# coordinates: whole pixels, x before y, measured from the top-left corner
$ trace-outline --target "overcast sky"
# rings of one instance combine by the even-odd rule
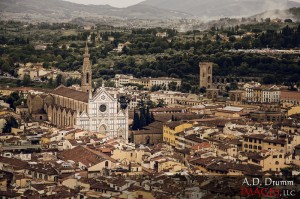
[[[103,5],[107,4],[112,6],[115,7],[125,7],[137,4],[138,3],[143,1],[145,0],[66,0],[64,1],[68,1],[81,4],[90,4],[99,5]],[[290,1],[300,2],[300,0],[292,0]],[[197,0],[200,1],[202,0]]]
[[[107,4],[116,7],[125,7],[137,4],[138,3],[144,1],[142,0],[66,0],[64,1],[68,1],[81,4],[93,4],[98,5],[96,4],[103,5]]]

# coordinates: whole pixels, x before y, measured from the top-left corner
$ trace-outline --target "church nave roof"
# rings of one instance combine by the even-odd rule
[[[80,91],[65,87],[66,86],[61,85],[51,92],[52,94],[61,96],[65,97],[79,101],[81,101],[87,103],[88,103],[89,95],[88,93]]]

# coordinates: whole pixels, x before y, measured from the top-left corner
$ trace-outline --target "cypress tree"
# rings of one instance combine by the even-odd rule
[[[146,127],[146,120],[145,116],[144,109],[140,109],[140,113],[139,124],[139,128],[142,129],[145,125]]]
[[[150,112],[149,107],[147,107],[146,114],[146,123],[147,125],[151,123],[151,116]]]
[[[134,118],[133,119],[132,130],[137,130],[139,128],[140,124],[138,112],[137,114],[135,110],[134,112]]]
[[[154,122],[155,120],[155,119],[152,111],[151,113],[151,122]]]

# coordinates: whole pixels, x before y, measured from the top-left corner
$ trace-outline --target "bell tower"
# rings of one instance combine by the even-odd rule
[[[92,91],[92,72],[90,60],[89,61],[90,56],[88,50],[88,46],[86,41],[86,43],[84,57],[82,70],[81,85],[81,90],[88,93]]]
[[[213,63],[209,62],[201,62],[199,63],[200,71],[200,88],[205,87],[207,89],[213,88],[212,87],[212,71]]]

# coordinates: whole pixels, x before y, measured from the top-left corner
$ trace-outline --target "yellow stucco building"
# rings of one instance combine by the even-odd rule
[[[179,121],[170,121],[172,122],[168,122],[163,125],[163,141],[175,147],[175,134],[184,130],[188,128],[190,128],[194,125],[191,123],[183,123]]]
[[[300,114],[300,106],[296,106],[291,108],[288,110],[288,116],[295,115],[296,114]]]

